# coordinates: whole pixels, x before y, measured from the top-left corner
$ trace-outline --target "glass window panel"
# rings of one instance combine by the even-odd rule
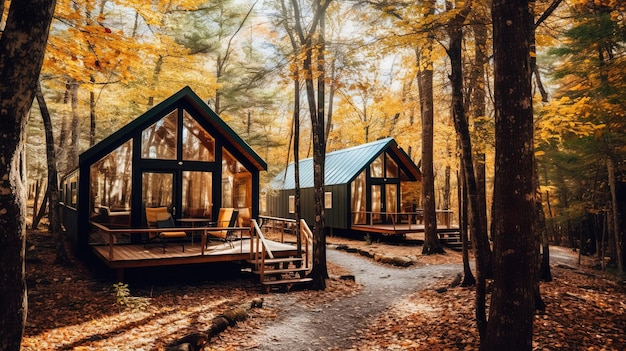
[[[215,161],[215,140],[187,111],[183,111],[182,149],[183,153],[183,159],[185,160],[206,161],[211,162]]]
[[[252,198],[251,194],[252,190],[252,176],[250,172],[227,151],[223,148],[222,157],[222,207],[232,207],[236,208],[251,207],[252,203]]]
[[[169,114],[158,121],[149,127],[142,131],[142,139],[141,143],[142,147],[141,157],[147,159],[176,159],[178,119],[178,111],[174,110]]]
[[[384,154],[382,154],[374,160],[370,165],[370,174],[372,178],[382,178],[384,174],[383,171],[383,160]]]
[[[288,199],[289,203],[288,205],[289,207],[289,213],[291,214],[295,213],[295,196],[291,195],[290,195]]]
[[[331,209],[332,207],[332,192],[325,192],[325,196],[324,198],[325,204],[325,208],[327,209]]]
[[[164,173],[144,172],[142,175],[142,199],[145,207],[166,207],[174,214],[172,207],[173,205],[173,173]]]
[[[90,211],[92,219],[100,223],[126,225],[130,225],[130,198],[132,187],[132,140],[130,140],[90,166]],[[70,196],[74,196],[74,189],[71,189]]]
[[[396,162],[387,154],[386,155],[386,177],[389,178],[398,178],[398,167]]]
[[[371,200],[372,222],[375,223],[381,223],[382,213],[382,208],[381,195],[382,189],[381,185],[371,185]]]
[[[397,209],[397,200],[398,196],[397,191],[397,184],[385,184],[385,203],[387,215],[387,221],[396,221],[392,219],[394,219],[396,215]]]
[[[67,188],[64,195],[62,193],[61,200],[65,202],[67,206],[76,207],[77,205],[77,193],[78,175],[78,171],[74,171],[66,180],[67,184]],[[62,196],[67,196],[66,198]]]
[[[213,203],[212,198],[212,172],[190,171],[183,171],[182,196],[183,201],[182,206],[182,217],[185,218],[189,217],[194,218],[210,218],[211,216]]]
[[[352,199],[351,198],[352,224],[366,224],[366,194],[365,190],[366,182],[366,173],[364,170],[351,184],[351,193]]]

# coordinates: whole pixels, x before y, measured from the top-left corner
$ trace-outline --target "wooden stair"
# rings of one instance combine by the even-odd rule
[[[461,235],[459,231],[447,231],[445,232],[438,232],[439,239],[443,245],[455,251],[462,251],[462,242]]]
[[[277,289],[284,287],[288,292],[294,285],[307,283],[312,281],[312,279],[304,276],[309,269],[304,264],[303,258],[299,257],[286,257],[284,258],[279,258],[265,259],[262,263],[258,263],[264,267],[256,267],[253,271],[254,273],[259,275],[261,282],[265,289],[266,293],[268,293],[273,289]]]

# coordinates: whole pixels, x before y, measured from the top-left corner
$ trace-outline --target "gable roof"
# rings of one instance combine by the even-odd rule
[[[412,180],[419,180],[421,176],[417,167],[410,158],[397,144],[393,138],[390,137],[353,147],[335,151],[326,154],[325,163],[325,185],[334,185],[350,183],[354,179],[385,150],[395,155],[401,163],[401,167]],[[290,163],[287,168],[279,173],[269,184],[272,189],[280,190],[295,189],[294,163]],[[310,188],[314,186],[313,163],[312,157],[299,161],[300,183],[300,188]]]
[[[116,147],[130,139],[135,131],[156,115],[163,116],[172,110],[172,106],[178,105],[181,101],[189,104],[194,110],[189,113],[196,118],[202,117],[214,128],[215,132],[222,136],[250,162],[255,167],[260,171],[268,169],[265,161],[229,126],[188,86],[187,86],[147,111],[126,125],[81,154],[79,157],[79,163],[99,155],[105,150]]]

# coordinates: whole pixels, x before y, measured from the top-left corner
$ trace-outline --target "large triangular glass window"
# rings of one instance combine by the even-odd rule
[[[183,153],[183,160],[194,161],[200,161],[211,162],[215,161],[215,139],[190,115],[187,111],[183,111],[182,147]]]
[[[169,160],[176,159],[178,120],[177,116],[178,114],[176,109],[149,127],[142,131],[141,154],[142,158],[147,159],[164,159]]]

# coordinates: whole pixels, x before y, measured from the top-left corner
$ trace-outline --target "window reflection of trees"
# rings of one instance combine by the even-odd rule
[[[176,109],[149,127],[142,131],[142,158],[147,159],[176,159],[177,141],[178,119],[178,113]]]
[[[371,164],[370,165],[370,176],[373,178],[382,178],[384,174],[383,171],[384,163],[383,165],[383,160],[384,154],[381,154],[380,156],[373,160]]]
[[[142,175],[142,198],[146,207],[167,207],[171,212],[173,203],[172,199],[173,187],[173,173],[162,173],[144,172]]]
[[[385,173],[387,178],[398,178],[398,166],[396,162],[387,154],[386,155],[386,168]]]
[[[212,162],[215,160],[215,140],[195,119],[191,117],[187,111],[183,111],[183,128],[182,132],[183,152],[183,160],[192,160]]]
[[[212,172],[199,172],[184,171],[183,176],[182,190],[183,208],[183,217],[210,217],[212,210]]]
[[[90,206],[91,212],[99,212],[100,208],[104,207],[111,211],[126,211],[130,210],[130,196],[132,188],[131,176],[132,174],[132,140],[125,143],[98,161],[91,165],[90,170],[91,177],[90,182]]]
[[[366,210],[366,194],[365,190],[366,182],[366,174],[364,170],[351,184],[351,188],[352,200],[351,206],[353,215],[353,224],[365,224],[366,214],[364,213]]]
[[[222,175],[222,207],[233,207],[242,208],[251,206],[252,177],[250,172],[228,152],[223,148]]]
[[[385,184],[385,200],[386,212],[391,214],[387,214],[387,221],[393,221],[395,217],[395,213],[398,212],[397,203],[398,198],[397,189],[397,184]]]

